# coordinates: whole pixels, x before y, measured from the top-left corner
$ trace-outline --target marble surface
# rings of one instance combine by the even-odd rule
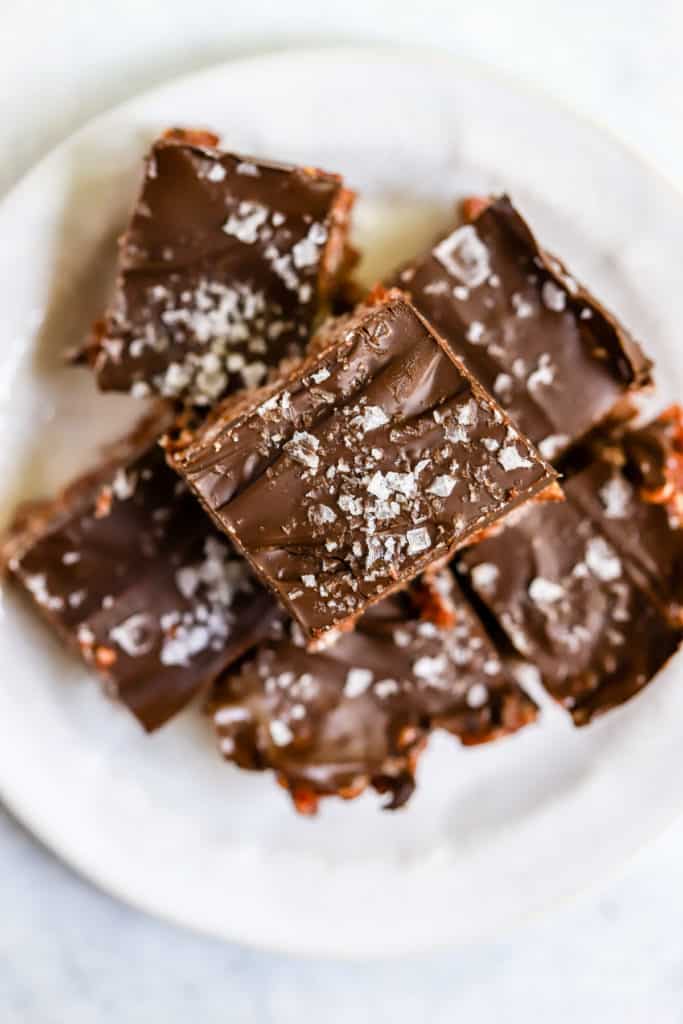
[[[670,1024],[683,1021],[683,939],[679,925],[683,912],[683,820],[626,866],[617,865],[611,884],[499,941],[399,963],[348,964],[297,960],[222,945],[161,924],[118,904],[75,877],[8,817],[0,817],[0,1019],[8,1024],[186,1022],[190,1014],[204,1023],[265,1024],[305,1020],[335,1022],[479,1022],[535,1020]],[[104,19],[104,5],[55,0],[51,3],[4,4],[0,17],[0,115],[3,125],[0,167],[0,194],[60,138],[99,111],[171,75],[240,54],[294,45],[377,41],[442,45],[459,57],[480,59],[547,91],[599,121],[643,152],[663,172],[683,187],[683,66],[680,61],[683,15],[676,1],[653,0],[645,10],[636,0],[589,2],[539,4],[536,0],[478,0],[477,4],[428,0],[419,5],[373,0],[332,7],[311,2],[253,2],[247,9],[207,0],[198,5],[120,0]]]

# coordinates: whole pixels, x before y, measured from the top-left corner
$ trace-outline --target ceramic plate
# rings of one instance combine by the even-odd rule
[[[540,723],[490,747],[465,750],[447,736],[436,736],[420,768],[418,794],[404,812],[382,813],[372,795],[351,804],[327,802],[317,820],[298,819],[271,776],[242,773],[219,760],[207,722],[192,708],[151,739],[103,696],[97,684],[57,643],[17,596],[6,589],[0,623],[0,789],[8,805],[36,834],[86,877],[140,908],[227,939],[295,952],[353,956],[405,953],[493,934],[613,873],[635,849],[678,813],[683,772],[683,661],[678,656],[642,696],[582,732],[546,701]],[[355,235],[366,251],[363,273],[369,282],[431,237],[458,196],[468,191],[508,190],[544,238],[632,327],[657,361],[660,403],[683,394],[678,313],[683,201],[648,168],[604,133],[546,100],[461,62],[433,55],[340,50],[287,54],[215,67],[144,95],[89,125],[57,149],[20,183],[0,207],[0,436],[1,515],[4,521],[18,499],[51,491],[94,459],[98,443],[119,434],[141,406],[126,397],[98,396],[87,372],[63,369],[59,352],[82,337],[108,291],[116,237],[131,201],[139,158],[155,132],[172,123],[217,128],[230,148],[340,170],[361,193]]]

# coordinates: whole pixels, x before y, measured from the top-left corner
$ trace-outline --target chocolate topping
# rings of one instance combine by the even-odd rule
[[[71,487],[61,498],[22,518],[6,546],[10,555],[8,568],[60,635],[103,675],[108,687],[137,717],[146,729],[155,729],[178,711],[203,687],[261,636],[277,614],[275,603],[253,578],[244,562],[214,529],[193,497],[165,463],[161,449],[156,445],[128,460],[87,477]]]
[[[508,419],[399,293],[391,293],[384,301],[342,321],[335,344],[314,357],[249,411],[236,414],[229,401],[199,430],[193,443],[170,456],[172,464],[187,479],[219,526],[227,532],[310,638],[319,638],[332,628],[347,627],[371,604],[468,541],[477,531],[499,521],[505,513],[550,486],[555,476]]]
[[[577,725],[585,724],[594,716],[628,699],[647,683],[675,651],[681,639],[681,630],[671,627],[650,594],[642,585],[629,560],[623,558],[607,538],[604,515],[598,527],[574,501],[575,493],[571,480],[567,488],[567,502],[526,508],[504,530],[468,551],[459,561],[457,566],[467,572],[471,586],[495,617],[518,652],[537,666],[547,690],[570,710]]]
[[[343,189],[340,177],[317,170],[267,162],[220,151],[215,146],[216,138],[206,133],[173,132],[155,143],[145,163],[144,182],[128,228],[120,243],[119,274],[114,298],[104,321],[95,328],[94,359],[99,386],[105,390],[124,390],[139,396],[156,393],[206,407],[230,390],[259,385],[283,359],[302,355],[314,321],[347,267],[346,233],[353,194]]]
[[[611,437],[604,446],[596,442],[598,455],[583,471],[570,478],[566,484],[567,494],[599,527],[619,552],[643,578],[646,586],[662,606],[674,625],[683,626],[683,408],[674,405],[653,422],[639,429],[624,432],[620,438]]]
[[[218,682],[212,702],[213,719],[223,756],[244,768],[276,771],[301,811],[311,813],[320,795],[356,796],[369,785],[391,794],[391,809],[405,802],[414,789],[414,766],[431,728],[445,728],[467,743],[481,743],[518,729],[535,718],[535,706],[505,672],[493,645],[446,571],[429,584],[424,581],[373,606],[359,621],[357,627],[317,654],[306,651],[302,634],[294,623],[280,636],[261,646],[252,658]],[[432,612],[445,624],[439,626],[427,616]],[[438,587],[436,598],[424,594]]]
[[[542,250],[528,226],[506,196],[470,207],[475,222],[461,225],[395,275],[395,279],[486,388],[490,390],[522,430],[538,446],[543,456],[553,461],[606,416],[627,391],[650,383],[650,362],[617,320],[567,272],[559,261]]]

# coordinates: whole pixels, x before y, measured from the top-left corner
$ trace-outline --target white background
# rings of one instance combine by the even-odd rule
[[[496,942],[402,963],[342,964],[297,961],[221,945],[163,926],[119,905],[80,882],[7,818],[0,818],[0,1019],[3,1024],[139,1024],[282,1022],[457,1022],[590,1022],[668,1024],[683,1020],[683,820],[627,867],[615,865],[615,878],[606,889]],[[678,2],[519,0],[321,2],[242,3],[164,0],[4,3],[0,7],[0,194],[51,146],[95,113],[175,74],[235,56],[292,46],[371,42],[440,45],[459,57],[478,59],[541,88],[616,132],[683,188],[683,12]]]

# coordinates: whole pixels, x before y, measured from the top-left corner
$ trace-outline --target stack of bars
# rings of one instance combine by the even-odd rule
[[[101,675],[110,694],[128,707],[148,731],[158,728],[200,694],[225,757],[246,770],[272,770],[302,813],[314,813],[321,796],[355,797],[370,785],[395,809],[414,792],[417,761],[433,729],[444,729],[466,745],[489,742],[533,723],[539,710],[521,683],[532,672],[579,726],[642,690],[677,648],[683,632],[683,411],[671,407],[648,425],[636,424],[634,396],[651,385],[650,362],[620,323],[541,246],[507,197],[466,201],[460,218],[438,242],[363,298],[350,279],[357,256],[347,240],[353,195],[336,175],[224,153],[209,133],[173,130],[152,145],[132,219],[120,242],[119,271],[112,302],[80,353],[101,387],[153,400],[144,419],[95,469],[52,500],[20,509],[4,543],[7,570],[61,636]]]

